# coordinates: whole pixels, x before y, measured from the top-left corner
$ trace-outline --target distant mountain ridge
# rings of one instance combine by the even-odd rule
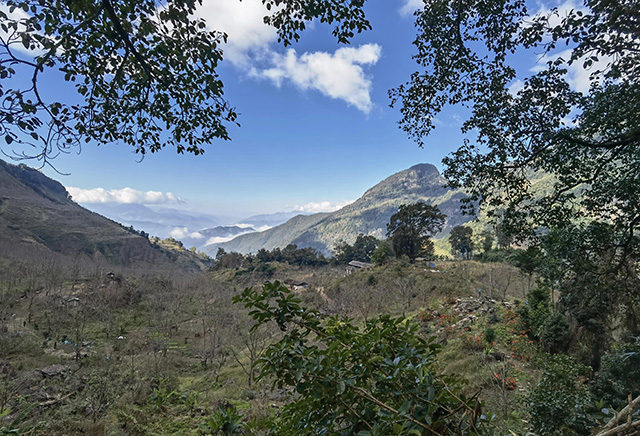
[[[239,222],[249,224],[253,227],[257,228],[266,226],[273,227],[284,223],[290,219],[296,216],[301,215],[309,215],[299,211],[294,211],[290,212],[279,212],[268,214],[264,214],[256,215],[243,219]]]
[[[365,192],[361,198],[335,212],[295,217],[283,224],[263,232],[241,235],[228,242],[207,246],[206,251],[211,254],[221,247],[228,251],[236,251],[242,253],[254,253],[262,248],[270,250],[278,247],[282,248],[289,244],[295,244],[299,247],[312,247],[328,255],[341,239],[351,244],[360,232],[382,238],[386,232],[386,226],[392,214],[396,212],[399,206],[420,201],[439,206],[440,210],[447,215],[446,224],[442,234],[446,234],[454,227],[470,221],[473,217],[462,215],[460,208],[460,200],[465,197],[462,191],[446,187],[446,182],[433,164],[419,164],[397,173],[387,178]]]
[[[72,200],[63,185],[47,177],[37,170],[24,165],[13,165],[0,160],[0,257],[29,253],[35,256],[45,253],[55,253],[65,256],[82,256],[88,259],[102,260],[115,265],[149,267],[171,270],[180,269],[201,269],[206,266],[202,259],[191,253],[168,250],[152,245],[149,240],[113,221],[81,207]]]
[[[165,238],[169,236],[174,229],[180,227],[197,230],[219,226],[223,223],[220,218],[215,216],[203,213],[196,213],[156,206],[157,207],[150,207],[142,204],[94,203],[86,206],[91,210],[122,224],[126,226],[132,226],[138,230],[143,230],[151,235]]]
[[[302,212],[281,212],[257,215],[241,219],[225,216],[215,216],[210,214],[188,210],[173,209],[156,205],[109,203],[86,203],[86,208],[117,222],[122,224],[126,227],[132,226],[136,230],[142,230],[152,236],[163,238],[172,237],[182,242],[185,247],[196,247],[199,251],[209,244],[225,242],[240,234],[254,232],[279,225]]]

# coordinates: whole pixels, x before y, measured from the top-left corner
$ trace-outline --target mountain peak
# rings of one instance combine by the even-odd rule
[[[383,201],[386,199],[395,199],[409,196],[420,195],[435,196],[442,195],[446,181],[440,175],[438,170],[433,164],[423,163],[412,166],[408,169],[399,172],[388,177],[367,191],[366,191],[361,200],[368,200]]]
[[[424,176],[429,176],[438,177],[441,175],[435,165],[427,163],[421,163],[413,166],[404,171],[414,171],[419,173]]]
[[[36,169],[29,167],[25,164],[15,165],[0,160],[0,177],[3,187],[3,193],[8,195],[21,197],[26,195],[35,198],[39,197],[57,203],[70,203],[69,195],[63,185],[56,181],[49,178]]]
[[[352,244],[359,233],[384,238],[387,223],[400,205],[414,203],[420,201],[439,206],[440,210],[448,217],[446,231],[455,226],[468,221],[470,217],[461,215],[459,200],[464,197],[464,193],[446,187],[446,182],[434,165],[422,163],[399,172],[385,179],[367,191],[361,198],[337,211],[331,213],[300,216],[264,232],[242,235],[222,245],[227,251],[238,251],[244,253],[255,252],[261,248],[270,250],[276,247],[282,248],[291,243],[301,247],[312,247],[327,254],[342,240]],[[217,246],[212,246],[208,250],[212,255]]]

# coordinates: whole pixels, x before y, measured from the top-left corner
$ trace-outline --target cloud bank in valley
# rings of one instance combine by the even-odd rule
[[[175,227],[170,231],[169,235],[176,239],[182,239],[187,237],[193,239],[202,239],[206,237],[198,232],[192,232],[186,227]]]

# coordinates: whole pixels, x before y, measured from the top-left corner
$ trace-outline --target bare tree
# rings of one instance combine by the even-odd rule
[[[510,287],[514,279],[518,273],[508,266],[501,265],[496,267],[491,267],[487,275],[488,287],[490,292],[490,296],[495,298],[496,295],[503,300],[505,300]]]
[[[400,277],[395,280],[395,288],[396,292],[400,298],[400,301],[402,309],[402,316],[405,317],[407,312],[410,308],[413,300],[417,297],[416,280],[415,276],[412,275],[404,277]]]
[[[255,379],[255,364],[267,346],[272,335],[265,324],[261,324],[257,326],[244,323],[237,323],[236,328],[240,341],[241,347],[240,351],[236,351],[232,347],[231,352],[236,361],[247,375],[248,382],[248,386],[251,387]]]

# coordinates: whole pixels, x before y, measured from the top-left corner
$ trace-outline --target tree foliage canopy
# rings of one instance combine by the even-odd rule
[[[392,246],[395,254],[398,257],[405,255],[413,262],[420,254],[431,255],[433,251],[433,247],[430,243],[430,238],[441,230],[444,226],[446,215],[441,213],[438,207],[419,202],[414,204],[400,206],[398,212],[392,215],[387,226],[387,236],[390,237]]]
[[[120,142],[131,146],[139,153],[155,152],[167,146],[173,147],[180,153],[202,154],[205,146],[217,139],[229,140],[228,125],[237,123],[237,112],[224,96],[223,83],[217,72],[223,57],[222,46],[228,37],[225,33],[208,29],[206,23],[193,15],[202,0],[170,0],[160,3],[155,0],[95,1],[7,0],[0,11],[0,136],[14,155],[47,160],[91,140],[98,144]],[[265,7],[265,21],[278,29],[280,41],[286,44],[298,39],[307,21],[317,18],[335,26],[333,33],[339,42],[345,42],[357,32],[371,28],[361,9],[363,1],[328,0],[309,2],[298,0],[261,0]],[[43,76],[57,71],[74,86],[78,94],[75,98],[50,97],[42,87]]]
[[[359,233],[352,246],[346,242],[341,240],[335,248],[334,251],[334,255],[337,261],[341,263],[347,263],[353,260],[364,262],[370,262],[373,252],[380,241],[373,236]]]
[[[640,129],[640,27],[637,19],[640,7],[635,1],[610,2],[599,0],[586,0],[583,7],[566,11],[555,9],[532,16],[523,0],[457,2],[430,0],[416,14],[417,37],[415,42],[418,52],[415,58],[421,69],[412,75],[410,81],[391,92],[394,103],[401,105],[403,129],[421,143],[434,126],[434,118],[445,105],[462,103],[472,111],[462,130],[471,136],[446,162],[445,176],[455,185],[465,187],[471,194],[469,208],[473,208],[477,199],[486,207],[498,209],[516,233],[530,237],[539,226],[551,227],[570,221],[578,211],[611,223],[627,235],[635,231],[640,210],[640,194],[635,187],[640,176]],[[532,61],[543,55],[539,71],[526,78],[516,93],[512,87],[519,75],[514,66],[512,53],[530,53]],[[543,194],[529,181],[538,170],[553,175],[553,187]],[[592,82],[588,91],[578,90],[570,73],[572,69],[590,72]]]
[[[460,253],[463,257],[469,258],[474,248],[474,244],[472,239],[473,235],[473,231],[471,228],[463,226],[457,226],[452,229],[449,239],[453,254],[456,254]]]
[[[637,332],[638,316],[630,302],[640,296],[636,270],[640,257],[640,192],[637,188],[640,178],[640,3],[636,1],[585,0],[582,5],[568,9],[555,8],[533,15],[524,0],[454,2],[447,0],[425,0],[425,7],[416,12],[416,61],[419,67],[408,82],[389,92],[402,114],[401,127],[421,145],[434,127],[434,119],[447,105],[461,105],[469,109],[469,116],[461,128],[467,137],[456,152],[445,158],[445,175],[454,187],[464,187],[469,194],[466,210],[474,212],[478,206],[488,212],[506,233],[542,249],[547,267],[538,271],[550,288],[561,291],[561,307],[575,319],[595,358],[587,363],[597,366],[614,318],[624,318],[630,334]],[[534,70],[516,71],[514,57],[528,57],[539,62]]]

